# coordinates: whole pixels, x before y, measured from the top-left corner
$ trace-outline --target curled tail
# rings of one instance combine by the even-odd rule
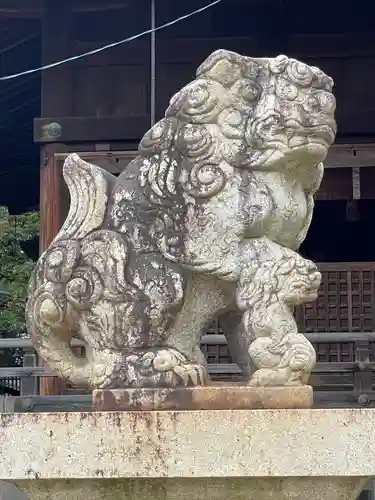
[[[61,229],[50,246],[41,256],[31,277],[29,285],[29,297],[26,307],[26,319],[27,327],[38,353],[58,376],[69,380],[72,384],[90,386],[92,381],[96,376],[90,357],[82,358],[77,357],[72,350],[70,344],[72,337],[78,333],[78,319],[75,309],[67,298],[73,273],[82,260],[82,240],[91,233],[102,226],[105,216],[110,192],[115,181],[115,177],[96,166],[83,161],[78,155],[72,154],[66,159],[63,169],[63,175],[70,192],[70,207],[68,215]],[[85,280],[76,278],[73,285],[78,288],[91,285]],[[85,294],[85,290],[69,290]]]

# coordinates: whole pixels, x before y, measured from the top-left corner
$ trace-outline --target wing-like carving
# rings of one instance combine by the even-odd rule
[[[73,238],[79,240],[86,236],[91,231],[100,227],[104,220],[108,201],[109,189],[116,178],[99,167],[82,160],[77,154],[70,154],[64,162],[63,173],[64,179],[69,189],[70,197],[70,207],[68,215],[61,229],[57,235],[54,241],[55,242],[61,239]]]

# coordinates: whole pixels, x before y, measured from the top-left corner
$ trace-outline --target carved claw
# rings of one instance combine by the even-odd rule
[[[188,386],[190,379],[191,381],[192,372],[193,371],[189,370],[188,366],[183,365],[179,365],[175,367],[174,367],[173,371],[183,383],[184,386]],[[195,376],[196,381],[194,385],[197,385],[197,376]]]
[[[274,369],[276,370],[269,369],[260,369],[255,372],[249,382],[249,386],[260,387],[267,387],[274,386],[272,387],[291,385],[302,385],[300,381],[296,380],[295,379],[294,383],[289,382],[293,375],[291,368]]]
[[[183,381],[183,385],[186,386],[191,385],[195,386],[204,384],[206,380],[206,372],[204,368],[199,365],[188,364],[186,365],[179,365],[174,368],[173,371]]]

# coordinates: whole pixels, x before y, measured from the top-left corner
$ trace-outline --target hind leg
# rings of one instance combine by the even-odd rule
[[[242,319],[242,314],[237,312],[228,312],[219,318],[220,325],[225,335],[227,340],[229,353],[233,362],[237,364],[241,370],[244,377],[247,382],[254,372],[255,368],[251,360],[249,353],[249,348],[250,342],[248,336],[243,327],[241,319]]]

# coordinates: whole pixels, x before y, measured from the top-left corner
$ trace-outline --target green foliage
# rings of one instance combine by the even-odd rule
[[[39,234],[39,212],[31,212],[16,216],[10,215],[5,207],[0,207],[0,336],[11,337],[17,336],[25,332],[25,326],[24,311],[27,294],[27,287],[30,275],[34,265],[33,261],[29,259],[19,244],[23,241],[34,238]]]

